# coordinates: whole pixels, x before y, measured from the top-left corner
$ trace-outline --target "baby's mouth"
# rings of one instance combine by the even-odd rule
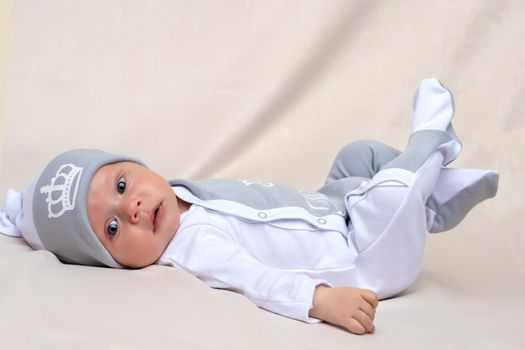
[[[152,216],[153,231],[155,234],[155,231],[159,228],[162,221],[163,213],[163,205],[162,201],[154,210]]]

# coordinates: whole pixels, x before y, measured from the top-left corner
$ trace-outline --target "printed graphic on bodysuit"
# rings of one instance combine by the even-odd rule
[[[346,216],[346,210],[339,211],[336,209],[327,196],[321,193],[315,192],[300,192],[309,207],[315,210],[322,210],[327,211],[327,214],[335,214],[341,216]],[[268,188],[274,187],[274,184],[270,182],[265,182],[249,180],[237,180],[247,186],[257,185]]]
[[[332,214],[336,214],[342,216],[346,215],[346,211],[339,211],[335,208],[326,195],[316,192],[301,192],[301,193],[305,199],[307,204],[313,209],[322,210],[327,210]]]
[[[238,180],[247,186],[256,185],[258,185],[269,188],[274,186],[274,184],[269,182],[264,182],[248,180]]]
[[[83,169],[82,167],[78,167],[73,164],[64,164],[59,168],[54,177],[51,178],[49,185],[42,186],[40,189],[40,193],[45,194],[47,193],[47,197],[45,200],[48,204],[48,218],[57,218],[64,214],[66,211],[75,209],[76,196]]]

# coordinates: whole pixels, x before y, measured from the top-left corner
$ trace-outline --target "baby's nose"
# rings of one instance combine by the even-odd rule
[[[140,214],[142,203],[143,202],[139,199],[134,199],[129,201],[127,210],[127,214],[129,218],[130,222],[134,223],[138,223],[138,222],[140,218]]]

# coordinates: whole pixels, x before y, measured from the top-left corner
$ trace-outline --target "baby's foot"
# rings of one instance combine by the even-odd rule
[[[422,80],[415,94],[413,102],[414,112],[412,130],[412,134],[422,131],[432,130],[447,133],[451,140],[439,146],[436,150],[441,152],[444,156],[444,161],[443,165],[447,165],[455,159],[456,159],[462,149],[462,145],[454,131],[451,121],[454,115],[454,101],[451,92],[447,89],[435,78]]]
[[[452,95],[437,79],[432,78],[423,80],[420,84],[415,94],[413,101],[414,116],[413,119],[412,132],[423,130],[436,130],[447,131],[454,114],[454,103]]]
[[[498,173],[493,171],[478,169],[452,169],[446,168],[441,171],[435,188],[431,196],[426,203],[427,223],[427,228],[429,232],[436,233],[452,229],[466,216],[471,209],[481,202],[496,195],[498,184]]]

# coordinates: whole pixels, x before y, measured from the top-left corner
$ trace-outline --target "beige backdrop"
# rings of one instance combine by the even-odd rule
[[[3,137],[3,130],[5,111],[5,87],[7,64],[8,36],[11,4],[9,0],[0,0],[0,174],[1,172],[2,157]]]
[[[523,153],[525,149],[525,1],[510,1],[302,1],[103,1],[15,0],[12,5],[0,192],[12,187],[22,190],[53,155],[70,148],[93,147],[138,156],[166,177],[218,177],[272,180],[311,190],[320,185],[338,149],[351,140],[371,137],[402,149],[410,131],[412,95],[422,77],[437,77],[454,92],[456,101],[455,127],[464,144],[464,151],[454,166],[497,169],[501,174],[498,197],[477,207],[460,226],[448,233],[429,237],[422,275],[405,296],[380,303],[375,335],[359,337],[327,325],[309,325],[262,311],[238,294],[210,289],[194,278],[168,268],[152,267],[135,272],[63,265],[47,252],[33,252],[20,240],[0,236],[0,348],[100,348],[123,349],[162,348],[280,348],[293,349],[400,348],[525,349],[525,240],[520,223],[525,202]]]

